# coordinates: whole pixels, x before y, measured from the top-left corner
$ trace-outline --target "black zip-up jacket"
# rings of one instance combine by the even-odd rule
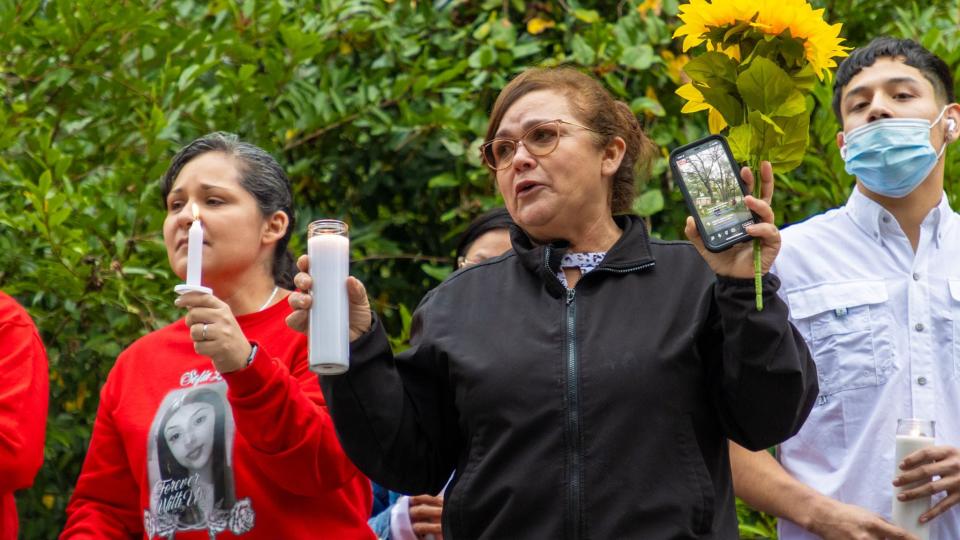
[[[787,308],[775,293],[779,280],[764,276],[764,311],[756,312],[753,280],[717,278],[690,243],[650,241],[640,218],[618,217],[624,233],[599,266],[568,291],[554,275],[564,248],[534,245],[520,230],[513,231],[514,252],[459,271],[425,296],[414,316],[410,349],[394,357],[380,323],[351,344],[351,368],[345,375],[320,379],[341,442],[350,458],[373,480],[393,490],[413,494],[439,492],[455,469],[456,473],[446,491],[443,518],[445,539],[734,539],[738,536],[726,439],[756,450],[774,445],[798,432],[817,395],[816,369],[802,339],[787,320]]]

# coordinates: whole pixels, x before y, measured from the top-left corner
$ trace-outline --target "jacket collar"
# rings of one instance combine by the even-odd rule
[[[623,272],[635,271],[652,265],[655,261],[650,250],[650,245],[645,223],[639,217],[632,215],[618,215],[613,218],[623,233],[616,243],[611,247],[604,259],[594,272],[605,269]],[[562,240],[548,244],[537,244],[519,227],[511,225],[511,239],[514,251],[524,267],[541,278],[552,296],[559,297],[565,293],[565,288],[556,276],[562,258],[569,247],[569,242]]]

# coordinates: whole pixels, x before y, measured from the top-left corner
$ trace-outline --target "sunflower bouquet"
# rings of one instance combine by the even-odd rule
[[[807,147],[810,117],[807,96],[818,81],[830,76],[830,69],[836,66],[835,58],[846,56],[848,48],[841,45],[840,24],[830,25],[823,20],[823,9],[815,9],[805,0],[693,0],[681,6],[679,17],[684,24],[675,31],[674,38],[683,37],[683,52],[705,43],[706,51],[692,58],[683,68],[690,81],[675,92],[686,100],[682,113],[708,111],[708,125],[712,134],[725,131],[735,159],[756,169],[761,161],[768,160],[779,173],[787,172],[800,164]],[[754,259],[757,309],[762,310],[760,251],[759,242],[754,240]],[[759,197],[760,182],[755,182],[754,195]]]

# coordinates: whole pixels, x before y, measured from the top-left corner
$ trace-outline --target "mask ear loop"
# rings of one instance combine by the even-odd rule
[[[946,111],[947,107],[948,106],[944,106],[937,118],[929,125],[931,129],[938,124],[943,117]],[[950,130],[950,128],[947,129]]]
[[[940,150],[937,154],[937,161],[942,157],[949,142],[947,137],[955,128],[955,121],[951,118],[947,118],[947,133],[945,134],[943,143]],[[946,112],[947,106],[944,106],[940,113],[934,122],[930,125],[931,131],[935,125],[940,122]]]

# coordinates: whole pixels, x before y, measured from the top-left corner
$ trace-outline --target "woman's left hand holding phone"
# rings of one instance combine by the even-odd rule
[[[780,250],[781,242],[780,232],[774,223],[774,213],[771,206],[771,202],[774,189],[774,175],[770,162],[764,161],[760,165],[761,199],[749,195],[743,199],[747,207],[760,218],[760,222],[746,227],[745,231],[751,236],[761,241],[761,263],[762,273],[766,275]],[[736,278],[751,279],[754,275],[752,242],[739,243],[724,251],[717,253],[710,252],[705,247],[692,217],[687,217],[685,233],[704,259],[717,275]],[[741,176],[749,192],[753,191],[755,179],[752,171],[747,167],[742,167]]]
[[[218,372],[222,374],[243,369],[246,365],[252,349],[251,345],[245,336],[227,304],[213,295],[196,292],[191,292],[182,295],[175,300],[175,305],[188,310],[185,320],[197,353],[211,358]]]
[[[299,290],[289,295],[288,300],[291,307],[294,311],[286,320],[288,326],[304,334],[308,333],[309,311],[312,301],[310,293],[313,283],[309,273],[309,259],[307,255],[303,255],[297,260],[297,266],[302,271],[294,277],[294,283]],[[352,342],[371,329],[372,323],[372,314],[368,297],[363,283],[351,275],[347,281],[347,285],[349,308],[349,341]]]

